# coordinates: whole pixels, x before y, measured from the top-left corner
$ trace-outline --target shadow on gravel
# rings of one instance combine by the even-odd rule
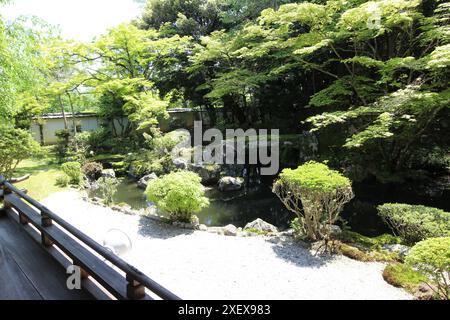
[[[276,244],[274,244],[272,248],[279,258],[296,265],[296,266],[300,267],[315,268],[319,268],[326,265],[334,260],[334,256],[327,254],[320,254],[314,255],[315,252],[310,250],[303,247],[299,244],[294,242],[283,242]]]
[[[194,230],[183,229],[171,226],[172,225],[161,223],[163,222],[158,222],[146,217],[141,217],[139,220],[138,234],[147,237],[159,239],[168,239],[173,238],[178,236],[194,234]]]

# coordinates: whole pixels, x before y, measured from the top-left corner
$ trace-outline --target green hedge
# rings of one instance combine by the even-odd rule
[[[417,205],[399,204],[385,204],[378,207],[378,211],[381,218],[390,226],[392,230],[406,242],[412,244],[430,238],[435,237],[450,236],[450,213],[444,211],[436,208]]]

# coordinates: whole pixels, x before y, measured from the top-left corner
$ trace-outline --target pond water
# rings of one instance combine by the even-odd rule
[[[248,223],[260,218],[283,229],[288,227],[293,215],[285,209],[277,197],[272,192],[269,186],[262,184],[258,188],[254,188],[246,192],[232,193],[234,192],[223,193],[214,188],[208,188],[206,193],[211,205],[195,215],[199,217],[200,223],[210,226],[224,226],[228,224],[232,224],[238,227],[243,227]],[[136,210],[140,210],[149,206],[141,189],[137,188],[136,183],[128,179],[122,179],[114,198],[115,203],[126,203]],[[98,196],[97,192],[92,192],[90,196]]]

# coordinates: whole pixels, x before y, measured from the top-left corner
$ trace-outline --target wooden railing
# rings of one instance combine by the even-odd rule
[[[38,202],[0,176],[0,197],[4,202],[4,209],[8,214],[18,216],[19,221],[33,237],[39,240],[44,248],[60,263],[65,267],[72,265],[79,267],[81,271],[83,289],[89,291],[95,298],[102,299],[138,300],[143,299],[150,300],[156,298],[171,300],[179,300],[180,298],[105,248]],[[103,258],[110,263],[105,262]]]

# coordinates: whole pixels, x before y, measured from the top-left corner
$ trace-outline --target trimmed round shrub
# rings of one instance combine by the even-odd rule
[[[148,200],[156,204],[158,208],[168,213],[172,221],[191,222],[193,214],[198,212],[209,205],[209,201],[205,196],[205,190],[201,182],[201,177],[192,172],[182,171],[175,172],[149,182],[146,192]]]
[[[64,163],[61,167],[61,170],[69,177],[70,181],[71,184],[78,185],[81,183],[82,179],[81,164],[77,162],[66,162],[68,163]]]
[[[428,238],[450,236],[450,213],[444,211],[436,208],[417,205],[399,204],[385,204],[378,207],[379,216],[389,225],[393,232],[402,238],[406,243],[413,244]]]
[[[437,287],[436,292],[441,298],[450,300],[450,237],[441,237],[439,238],[434,238],[422,241],[415,245],[406,259],[405,262],[410,266],[429,277]],[[429,287],[433,289],[433,285]]]
[[[350,180],[338,172],[330,169],[327,165],[315,162],[309,162],[294,170],[290,169],[283,170],[279,178],[274,184],[273,191],[281,200],[288,210],[296,214],[298,219],[295,224],[299,224],[308,238],[313,241],[325,239],[329,239],[330,235],[331,225],[336,222],[345,204],[354,197]]]
[[[103,166],[101,163],[95,162],[88,162],[83,165],[82,170],[86,177],[91,181],[99,179],[101,176],[103,168]]]

